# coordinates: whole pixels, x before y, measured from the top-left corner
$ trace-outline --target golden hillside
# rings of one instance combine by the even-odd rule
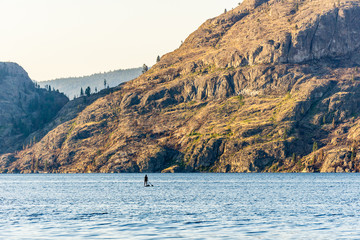
[[[140,77],[115,89],[108,95],[100,98],[72,117],[68,118],[69,111],[63,110],[45,136],[37,143],[18,153],[0,156],[0,165],[4,172],[157,172],[196,171],[229,172],[298,171],[349,172],[359,171],[360,99],[359,49],[360,45],[360,1],[330,0],[289,0],[250,0],[244,2],[236,8],[220,16],[209,20],[187,38],[180,48],[162,57],[161,61]]]

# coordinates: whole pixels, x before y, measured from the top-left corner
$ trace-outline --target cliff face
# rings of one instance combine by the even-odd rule
[[[0,63],[0,153],[9,153],[21,149],[25,145],[30,144],[30,141],[24,141],[31,133],[41,128],[54,117],[61,108],[68,100],[64,95],[56,92],[49,92],[44,89],[36,88],[34,83],[30,79],[24,69],[14,63]]]
[[[34,146],[19,153],[1,157],[0,163],[5,171],[14,172],[48,171],[59,172],[92,172],[203,171],[226,172],[297,171],[349,172],[359,171],[360,99],[359,47],[360,31],[360,1],[316,0],[293,1],[271,0],[247,0],[233,10],[206,22],[184,42],[180,48],[162,57],[161,61],[140,77],[115,89],[113,93],[98,99],[70,120],[63,122],[51,131]],[[34,160],[38,167],[34,169]]]

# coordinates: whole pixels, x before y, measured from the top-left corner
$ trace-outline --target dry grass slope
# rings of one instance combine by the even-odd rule
[[[18,172],[50,171],[55,172],[153,172],[200,171],[223,172],[311,172],[315,171],[330,172],[360,172],[359,138],[360,134],[360,74],[359,70],[360,8],[359,1],[331,0],[246,0],[238,7],[206,22],[196,31],[192,33],[180,48],[162,57],[161,61],[140,77],[121,86],[112,93],[100,98],[70,119],[61,123],[30,149],[0,158],[3,171]],[[33,166],[34,160],[39,162],[36,170]]]

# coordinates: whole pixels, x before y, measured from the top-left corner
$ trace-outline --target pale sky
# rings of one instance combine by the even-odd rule
[[[186,37],[195,30],[206,20],[223,13],[225,9],[235,8],[241,0],[0,0],[0,61],[9,61],[18,63],[27,71],[32,79],[39,81],[63,77],[79,76],[112,70],[138,67],[145,63],[150,66],[155,63],[156,57],[175,50]]]

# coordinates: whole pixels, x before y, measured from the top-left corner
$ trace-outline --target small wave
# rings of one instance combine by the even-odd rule
[[[184,225],[199,224],[210,224],[215,222],[213,221],[202,221],[198,220],[200,221],[192,221],[184,222]]]
[[[99,213],[87,213],[79,214],[74,217],[69,219],[70,220],[77,220],[90,219],[88,218],[99,216],[106,215],[109,213],[105,212],[101,212]]]
[[[80,214],[80,216],[89,217],[97,216],[106,215],[109,213],[105,212],[101,212],[99,213],[92,213]]]
[[[33,214],[29,214],[28,217],[32,218],[36,218],[40,217],[44,215],[43,213],[31,213]]]
[[[183,224],[187,225],[198,224],[205,223],[202,221],[193,221],[191,222],[186,222]]]
[[[197,215],[197,213],[187,213],[184,215],[188,216]]]
[[[318,228],[313,230],[319,231],[323,231],[330,230],[330,228],[326,227],[322,227],[324,228]]]
[[[248,231],[247,234],[250,235],[256,235],[268,233],[268,231]]]

